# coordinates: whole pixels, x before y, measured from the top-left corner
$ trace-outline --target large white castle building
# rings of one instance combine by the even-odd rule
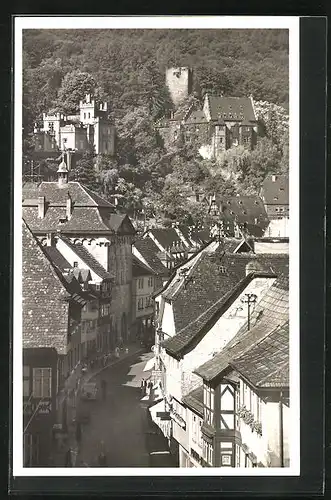
[[[69,151],[83,153],[87,148],[89,143],[93,145],[96,154],[114,154],[115,150],[115,127],[108,117],[108,104],[105,102],[98,102],[88,93],[84,100],[80,101],[79,110],[79,114],[75,115],[65,115],[59,112],[54,114],[43,113],[43,119],[41,123],[35,125],[34,131],[35,145],[36,152],[42,152]]]

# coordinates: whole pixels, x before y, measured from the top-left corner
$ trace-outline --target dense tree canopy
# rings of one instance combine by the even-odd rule
[[[33,125],[45,111],[55,110],[70,114],[77,113],[80,100],[88,93],[108,102],[110,117],[116,125],[116,156],[101,155],[95,158],[91,149],[77,162],[74,177],[109,198],[116,193],[122,207],[132,215],[142,210],[148,216],[156,215],[167,221],[192,218],[194,223],[201,224],[204,216],[198,203],[187,199],[184,192],[198,189],[208,196],[216,191],[224,194],[257,193],[264,176],[271,171],[286,172],[288,167],[288,34],[286,30],[257,30],[25,30],[23,36],[24,63],[23,80],[23,129],[25,154],[30,154]],[[192,105],[200,106],[205,92],[235,96],[253,95],[262,135],[255,150],[250,152],[238,147],[225,152],[217,161],[203,160],[198,153],[197,144],[186,145],[180,140],[169,150],[165,150],[156,133],[155,122],[173,107],[165,81],[166,67],[179,65],[194,68],[194,93],[180,105],[179,112],[184,112]]]

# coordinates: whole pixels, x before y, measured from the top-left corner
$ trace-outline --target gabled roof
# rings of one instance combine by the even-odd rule
[[[65,207],[69,192],[75,207],[103,207],[115,210],[115,207],[107,201],[102,198],[97,194],[79,182],[70,181],[65,186],[60,188],[57,182],[41,182],[35,192],[38,197],[45,196],[46,202],[50,202],[50,206],[61,206]],[[23,207],[25,204],[25,199],[30,198],[31,193],[30,189],[26,194],[23,186],[22,196],[23,194]]]
[[[177,289],[169,296],[169,289],[163,294],[167,299],[172,301],[175,325],[176,332],[180,331],[223,296],[235,287],[244,277],[246,273],[246,266],[251,262],[251,272],[256,271],[269,272],[279,276],[284,274],[288,275],[289,258],[287,254],[258,254],[242,253],[232,254],[224,253],[217,249],[214,253],[202,252],[199,260],[194,267],[188,280],[185,286],[182,286]],[[176,285],[175,279],[172,288]]]
[[[208,96],[210,107],[211,120],[221,121],[242,121],[253,124],[256,122],[257,118],[256,118],[251,98],[239,97],[211,96]]]
[[[289,314],[288,278],[281,277],[270,287],[258,303],[255,308],[251,316],[251,329],[247,331],[247,324],[243,325],[234,337],[225,347],[221,352],[195,370],[195,373],[202,377],[205,381],[211,381],[218,377],[222,372],[230,366],[232,361],[240,357],[251,349],[256,344],[271,334],[277,331],[281,331],[282,327],[288,322]]]
[[[224,221],[229,220],[235,221],[239,224],[247,223],[247,226],[257,226],[264,230],[268,226],[269,221],[262,199],[257,196],[241,196],[227,197],[216,195],[215,203],[218,210],[219,218]],[[212,204],[209,209],[209,212],[213,206]]]
[[[136,239],[133,245],[141,255],[154,272],[158,275],[163,276],[167,276],[169,273],[168,269],[166,268],[158,257],[159,249],[150,237],[146,236],[148,237]]]
[[[164,250],[165,250],[170,247],[175,243],[179,243],[180,244],[182,243],[179,236],[178,235],[174,228],[164,228],[160,229],[152,229],[147,232],[152,235],[157,240]]]
[[[240,295],[250,282],[250,281],[256,277],[274,277],[274,275],[266,273],[264,274],[258,274],[252,273],[245,277],[231,289],[223,295],[211,306],[198,317],[175,335],[163,342],[163,346],[167,352],[176,357],[181,357],[188,351],[195,347],[195,346],[214,325],[222,315]]]
[[[204,110],[193,110],[187,117],[185,120],[185,124],[190,124],[188,125],[195,124],[204,124],[208,123],[208,122],[203,111]]]
[[[142,263],[138,258],[133,255],[132,256],[132,276],[134,277],[147,276],[154,275],[153,271]]]
[[[42,233],[54,231],[60,231],[66,233],[100,233],[105,234],[113,233],[134,235],[135,231],[130,220],[126,215],[122,215],[115,213],[115,207],[88,188],[77,182],[69,182],[62,188],[59,187],[57,182],[42,182],[37,188],[23,187],[23,216],[30,228],[36,233]],[[45,197],[45,213],[44,218],[38,218],[38,197]],[[67,202],[69,195],[72,201],[72,212],[68,220],[66,210]]]
[[[68,245],[70,249],[74,251],[79,258],[85,262],[88,268],[89,268],[96,274],[101,278],[105,280],[112,279],[112,275],[108,272],[105,269],[86,248],[83,244],[78,243],[74,243],[68,238],[63,235],[61,235],[58,237]]]
[[[65,259],[58,249],[54,246],[44,246],[43,248],[44,252],[48,255],[49,259],[53,262],[53,264],[59,268],[61,272],[63,272],[72,268],[71,264]]]
[[[117,234],[121,234],[134,235],[136,232],[133,226],[129,217],[125,214],[110,213],[107,209],[104,211],[101,207],[100,212],[102,219],[109,228]]]
[[[282,387],[289,386],[289,324],[288,320],[285,324],[271,332],[269,335],[258,342],[240,356],[234,358],[231,362],[231,366],[235,369],[257,388]]]
[[[285,205],[289,205],[289,176],[284,174],[275,174],[273,175],[268,175],[264,180],[262,184],[261,192],[261,196],[266,204]]]
[[[83,294],[76,280],[70,283],[65,279],[58,268],[54,266],[49,258],[24,221],[22,221],[22,304],[23,312],[22,335],[24,348],[53,348],[60,354],[65,354],[67,342],[68,324],[68,306],[66,299],[71,296],[74,300],[75,296],[84,302]]]
[[[183,397],[183,403],[197,414],[202,417],[203,417],[203,385],[200,385],[200,386],[196,388],[189,393]]]

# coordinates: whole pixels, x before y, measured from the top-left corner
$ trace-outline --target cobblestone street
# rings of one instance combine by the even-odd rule
[[[105,380],[107,384],[106,393],[106,399],[102,400],[101,391],[99,391],[97,400],[81,402],[81,410],[90,414],[90,421],[82,426],[82,437],[76,461],[76,467],[89,467],[98,466],[98,457],[101,451],[105,451],[108,467],[167,467],[174,466],[172,458],[168,452],[167,441],[159,432],[148,416],[148,405],[152,401],[142,400],[140,387],[142,379],[148,377],[151,373],[143,371],[147,361],[153,357],[152,352],[142,354],[134,354],[103,370],[92,378],[90,382],[96,382],[99,389],[101,385],[101,380]],[[153,452],[157,452],[154,456]]]

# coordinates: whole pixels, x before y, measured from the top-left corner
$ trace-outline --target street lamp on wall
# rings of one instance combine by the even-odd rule
[[[241,302],[244,304],[247,304],[247,326],[248,332],[250,329],[250,320],[251,310],[251,306],[255,305],[257,298],[257,297],[255,294],[251,293],[247,293],[241,298]]]

